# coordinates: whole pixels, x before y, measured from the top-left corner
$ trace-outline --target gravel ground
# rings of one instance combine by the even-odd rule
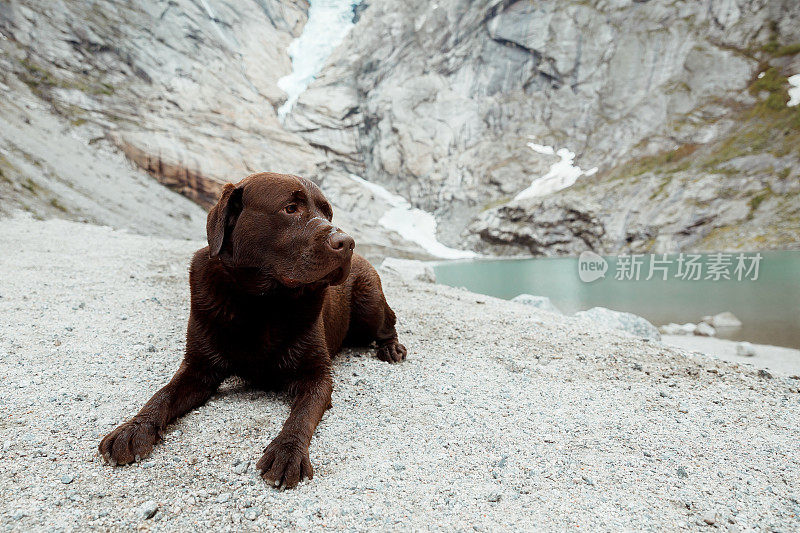
[[[677,348],[704,353],[727,361],[766,369],[772,373],[793,376],[800,376],[800,350],[772,345],[752,344],[755,354],[754,356],[746,356],[738,355],[736,348],[739,342],[718,338],[693,335],[662,335],[662,341],[666,344]]]
[[[187,263],[198,243],[150,238],[69,221],[2,220],[0,272],[0,441],[0,528],[10,530],[150,529],[154,530],[347,529],[523,530],[538,529],[668,530],[709,528],[797,530],[800,526],[800,397],[797,380],[678,351],[520,305],[449,288],[383,277],[388,296],[400,319],[399,335],[411,354],[407,363],[392,366],[376,360],[370,350],[349,350],[337,358],[333,407],[319,426],[310,451],[316,476],[293,491],[279,492],[264,485],[252,466],[289,414],[285,396],[252,390],[231,379],[207,404],[175,423],[149,459],[131,467],[111,468],[94,456],[99,438],[137,410],[171,375],[179,363],[188,308]]]

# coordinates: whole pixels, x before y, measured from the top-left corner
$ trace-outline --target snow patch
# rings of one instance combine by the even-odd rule
[[[786,106],[792,107],[800,104],[800,73],[787,78],[791,86],[788,90],[788,92],[790,99]]]
[[[514,200],[518,200],[535,197],[548,195],[573,185],[579,177],[594,175],[598,170],[597,166],[587,170],[583,170],[574,164],[575,153],[563,147],[556,151],[553,146],[542,145],[531,142],[526,145],[535,152],[545,155],[556,155],[560,156],[560,161],[553,164],[545,175],[533,180],[530,186],[516,195]]]
[[[554,148],[551,146],[542,145],[530,142],[526,145],[529,147],[535,152],[546,155],[554,155],[555,153]]]
[[[308,19],[300,36],[292,41],[287,49],[292,61],[292,73],[277,80],[278,87],[287,93],[287,100],[278,110],[278,117],[282,120],[290,110],[300,95],[314,79],[322,68],[325,62],[353,26],[353,8],[356,3],[351,0],[310,0]]]
[[[478,257],[475,252],[451,248],[438,241],[436,237],[436,219],[432,214],[414,207],[404,198],[387,190],[381,186],[370,182],[354,174],[349,174],[350,178],[370,191],[373,195],[389,204],[390,208],[380,219],[379,223],[385,228],[395,232],[408,241],[415,242],[432,255],[445,259],[461,259]]]

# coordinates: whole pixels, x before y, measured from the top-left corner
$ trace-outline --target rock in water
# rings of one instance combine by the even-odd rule
[[[511,299],[511,301],[538,308],[550,312],[562,314],[560,310],[552,303],[549,297],[541,296],[536,296],[528,294],[520,294]]]
[[[669,323],[669,324],[659,327],[660,332],[665,335],[694,335],[698,326],[692,323],[679,324],[673,323]]]
[[[732,313],[727,311],[711,316],[704,316],[702,321],[716,328],[733,328],[742,327],[742,322]]]
[[[756,351],[754,345],[748,342],[740,342],[736,344],[736,354],[740,356],[752,357],[756,355]]]
[[[670,324],[663,325],[658,328],[660,333],[666,335],[678,335],[683,334],[680,325],[675,323],[668,323]]]
[[[697,325],[693,323],[685,323],[680,326],[683,332],[683,334],[689,335],[693,335],[695,334],[697,329]]]
[[[700,322],[696,327],[694,334],[700,336],[706,336],[711,337],[716,335],[716,331],[714,327],[704,322]]]
[[[622,312],[616,311],[601,307],[595,307],[585,311],[578,312],[574,316],[577,318],[583,318],[594,322],[596,326],[624,331],[639,337],[654,340],[660,340],[661,338],[658,329],[645,319],[632,313]]]

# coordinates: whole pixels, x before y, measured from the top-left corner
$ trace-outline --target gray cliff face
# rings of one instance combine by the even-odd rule
[[[609,254],[628,252],[666,253],[685,250],[706,251],[727,250],[800,249],[800,161],[796,155],[778,157],[771,154],[738,155],[709,169],[709,150],[696,161],[679,166],[670,165],[635,176],[616,178],[605,176],[543,198],[535,198],[507,204],[480,214],[466,231],[468,241],[477,249],[497,254],[574,255],[586,250]]]
[[[326,161],[324,153],[281,126],[275,111],[287,98],[276,82],[292,70],[286,47],[299,35],[307,18],[308,0],[255,0],[250,2],[141,0],[133,3],[19,0],[0,6],[0,109],[9,126],[0,130],[0,214],[22,209],[40,217],[56,216],[133,229],[140,232],[197,238],[204,235],[204,213],[199,207],[157,185],[153,178],[207,208],[215,201],[224,182],[237,180],[253,172],[268,170],[325,178],[317,169]],[[364,220],[363,210],[352,209],[353,191],[334,205],[337,223],[357,237],[360,252],[372,258],[387,255],[425,257],[425,251],[377,224],[380,214]]]
[[[263,168],[299,172],[314,168],[316,153],[301,139],[282,130],[273,111],[285,96],[275,82],[292,68],[285,49],[306,22],[306,0],[263,0],[237,3],[180,1],[172,2],[147,1],[124,3],[65,0],[57,2],[18,1],[2,6],[0,21],[4,84],[25,83],[33,94],[51,104],[53,112],[78,126],[86,124],[91,136],[101,136],[126,154],[139,167],[205,205],[214,199],[217,190],[213,183]]]
[[[773,58],[761,49],[800,41],[800,4],[792,1],[715,0],[711,1],[486,1],[394,2],[374,0],[315,83],[301,97],[287,121],[287,127],[327,153],[329,167],[359,174],[409,198],[413,204],[435,213],[440,220],[440,238],[451,244],[466,238],[475,248],[492,253],[563,254],[594,247],[610,250],[653,247],[667,251],[713,243],[712,230],[742,225],[758,228],[747,204],[769,184],[779,197],[793,194],[794,173],[782,174],[797,156],[797,144],[779,162],[761,161],[761,169],[732,162],[721,174],[702,167],[667,186],[655,168],[651,180],[631,179],[607,187],[602,177],[613,170],[619,175],[619,162],[654,157],[683,146],[702,147],[730,137],[741,120],[741,109],[755,107],[763,98],[747,89],[769,59],[781,63],[784,90],[792,57]],[[526,148],[532,137],[537,143],[573,150],[581,168],[600,167],[600,174],[587,186],[548,197],[517,202],[509,201],[559,159]],[[761,247],[797,241],[797,234],[781,230],[790,220],[776,216],[767,217],[775,232]],[[723,189],[740,191],[705,204],[702,209],[685,209]],[[739,241],[759,246],[746,226]],[[721,213],[711,225],[700,220],[715,210]],[[791,219],[798,201],[781,207]],[[657,190],[652,208],[646,205]]]

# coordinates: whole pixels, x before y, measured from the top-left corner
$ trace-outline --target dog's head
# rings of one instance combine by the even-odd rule
[[[291,288],[315,284],[337,285],[343,282],[349,274],[355,240],[332,224],[332,208],[318,187],[309,180],[295,176],[270,173],[261,173],[249,176],[237,184],[226,184],[219,201],[210,211],[207,220],[207,233],[210,258],[217,258],[234,271],[248,272],[247,278],[263,287],[275,282]]]

